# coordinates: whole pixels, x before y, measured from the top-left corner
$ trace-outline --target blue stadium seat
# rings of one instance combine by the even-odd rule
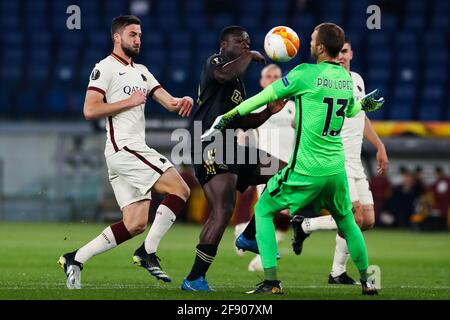
[[[20,29],[21,21],[18,14],[16,15],[2,15],[2,19],[1,23],[2,29],[6,32],[12,31],[16,31]]]
[[[206,30],[206,24],[205,17],[202,15],[198,16],[194,15],[190,15],[185,17],[185,24],[188,29],[194,31],[203,31],[205,28]]]
[[[3,46],[9,48],[12,46],[16,47],[18,46],[22,46],[24,43],[24,34],[19,31],[15,30],[10,32],[5,32],[3,33],[1,38],[1,42]]]
[[[163,71],[164,71],[162,66],[157,64],[148,64],[145,62],[144,61],[144,66],[145,64],[151,74],[160,82],[163,76]]]
[[[429,50],[431,51],[427,52],[426,58],[427,64],[439,64],[443,67],[445,67],[448,63],[448,52],[447,54],[446,50]]]
[[[68,114],[68,115],[76,117],[83,117],[83,108],[85,97],[86,91],[84,90],[71,90],[67,93],[66,100],[66,105],[65,109]]]
[[[378,110],[370,113],[368,116],[370,120],[379,120],[377,121],[385,120],[386,114],[386,109],[384,108],[382,108]]]
[[[229,25],[237,24],[236,23],[232,15],[231,14],[223,13],[224,14],[219,14],[214,17],[212,21],[212,24],[215,29],[220,32],[223,28]]]
[[[12,86],[17,84],[23,80],[23,67],[22,61],[19,55],[8,61],[8,56],[13,52],[5,52],[3,64],[0,70],[0,74],[2,85],[3,86],[7,84]]]
[[[447,81],[448,75],[446,69],[441,66],[443,65],[436,64],[434,65],[430,65],[425,68],[424,81],[427,84],[432,84],[432,85],[445,83],[446,79]]]
[[[158,49],[154,48],[156,49],[151,49],[145,52],[144,55],[145,59],[144,59],[146,63],[151,64],[160,64],[164,65],[167,60],[167,54],[165,50]]]
[[[384,14],[383,12],[381,21],[382,30],[390,32],[394,32],[397,30],[398,26],[398,20],[396,16],[392,14],[388,13]]]
[[[401,47],[406,48],[416,48],[417,42],[417,36],[415,33],[408,31],[398,31],[395,35],[394,39],[394,43],[397,48]]]
[[[376,66],[373,66],[369,71],[367,74],[367,80],[370,82],[385,82],[389,81],[391,74],[389,69],[385,66],[380,67]]]
[[[180,30],[175,32],[168,38],[169,50],[184,51],[189,51],[191,50],[192,40],[191,34],[192,33]]]
[[[439,104],[443,101],[445,92],[444,94],[443,84],[441,83],[442,84],[432,85],[428,85],[423,88],[422,93],[422,99],[428,101],[434,102],[438,104]]]
[[[442,119],[442,113],[441,108],[439,104],[435,104],[434,102],[425,100],[421,102],[419,113],[419,120],[424,121],[437,121]]]
[[[389,120],[399,120],[403,121],[408,120],[412,120],[413,118],[413,108],[412,104],[404,103],[393,103],[395,104],[390,104],[389,109]]]
[[[370,32],[368,36],[367,40],[369,51],[372,50],[379,50],[381,49],[386,50],[390,45],[390,36],[389,34],[385,32],[376,31],[374,32]]]
[[[404,103],[408,103],[412,104],[416,97],[416,87],[410,84],[398,84],[394,89],[394,102],[396,103],[400,102]]]
[[[14,111],[18,116],[26,117],[29,115],[33,115],[37,113],[41,109],[42,105],[42,100],[38,90],[33,87],[29,87],[27,88],[22,88],[17,92],[15,94],[15,99],[16,101]],[[28,94],[21,94],[25,92]]]
[[[431,21],[431,27],[432,31],[439,32],[442,30],[448,30],[450,23],[448,18],[448,14],[446,15],[436,15],[432,16]]]
[[[165,40],[163,32],[154,31],[144,35],[142,39],[143,51],[150,50],[152,50],[156,48],[160,49],[164,49],[165,47]]]
[[[58,89],[52,89],[47,92],[45,97],[44,100],[44,112],[51,116],[59,116],[65,113],[66,111],[66,106],[67,94],[64,90]]]
[[[78,72],[75,65],[73,64],[60,63],[56,63],[53,68],[54,72],[52,79],[54,81],[62,84],[66,83],[71,83],[71,82],[76,76]]]
[[[377,48],[378,49],[369,50],[368,53],[368,57],[369,65],[371,65],[377,68],[381,65],[388,66],[390,65],[393,60],[393,56],[392,51],[388,50],[384,48],[381,49]],[[359,55],[355,54],[354,57],[355,58]],[[352,62],[353,64],[353,59]]]
[[[190,51],[186,50],[171,50],[169,54],[169,61],[168,61],[170,65],[183,65],[183,66],[192,64],[192,56]]]
[[[31,82],[32,83],[40,85],[41,84],[49,79],[49,75],[50,71],[48,65],[44,64],[36,63],[32,63],[27,66],[27,81]]]
[[[405,19],[403,28],[407,30],[417,31],[420,30],[424,29],[425,23],[425,17],[423,13],[422,11],[422,13],[415,15],[406,15],[406,19]]]
[[[414,84],[418,82],[419,80],[419,74],[420,76],[419,70],[416,64],[410,63],[401,62],[397,62],[395,66],[394,73],[394,80],[396,85],[407,84]]]

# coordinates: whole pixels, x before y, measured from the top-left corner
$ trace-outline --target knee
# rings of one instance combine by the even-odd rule
[[[176,195],[182,199],[186,202],[189,199],[191,191],[187,184],[186,184],[183,179],[180,184],[177,185],[171,193]]]
[[[375,222],[374,218],[365,218],[362,225],[361,230],[365,231],[368,230],[372,229],[374,226]]]

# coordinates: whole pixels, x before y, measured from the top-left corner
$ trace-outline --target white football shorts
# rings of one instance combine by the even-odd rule
[[[108,169],[109,179],[111,184],[117,201],[121,209],[130,204],[142,200],[151,199],[151,189],[160,177],[165,171],[173,166],[170,161],[155,150],[145,145],[131,145],[125,147],[106,158]]]

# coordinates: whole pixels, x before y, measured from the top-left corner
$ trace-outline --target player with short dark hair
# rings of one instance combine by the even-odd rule
[[[373,92],[358,102],[354,101],[352,79],[346,70],[336,62],[338,54],[344,43],[344,31],[337,25],[330,23],[324,23],[317,26],[311,36],[311,53],[317,64],[304,63],[297,66],[286,76],[270,85],[258,94],[248,99],[227,113],[217,118],[212,128],[203,135],[201,139],[206,139],[232,125],[242,117],[263,105],[287,97],[295,97],[296,107],[296,141],[293,154],[288,165],[269,180],[265,190],[255,207],[256,227],[256,238],[264,269],[265,279],[257,288],[248,292],[253,294],[264,293],[279,294],[284,292],[277,276],[277,247],[273,222],[273,215],[281,210],[288,208],[293,216],[311,204],[318,210],[324,208],[331,212],[338,226],[339,231],[347,241],[350,254],[360,273],[363,294],[373,295],[378,293],[368,280],[368,258],[364,239],[352,213],[344,162],[344,152],[340,133],[346,116],[352,117],[361,110],[370,111],[378,109],[385,100],[378,97],[378,91]]]
[[[158,279],[170,282],[170,277],[161,269],[156,252],[159,242],[170,228],[189,197],[190,191],[187,185],[167,158],[145,144],[145,102],[150,97],[171,112],[177,112],[182,116],[189,116],[194,101],[189,97],[175,98],[166,91],[144,65],[134,63],[133,58],[139,54],[142,35],[139,18],[128,15],[114,18],[111,29],[114,46],[113,52],[97,64],[92,72],[87,90],[84,106],[84,115],[87,120],[105,118],[107,122],[106,130],[107,134],[105,153],[110,182],[123,216],[122,220],[108,227],[97,237],[82,247],[60,257],[59,262],[64,269],[67,279],[67,288],[72,289],[81,289],[81,271],[85,262],[91,257],[111,249],[145,231],[148,223],[151,195],[151,190],[166,196],[158,208],[154,221],[144,242],[134,253],[133,260]]]
[[[353,117],[346,119],[341,133],[345,156],[345,164],[349,188],[349,193],[355,220],[363,232],[374,227],[375,219],[374,204],[373,199],[361,160],[361,150],[364,137],[368,139],[377,150],[376,157],[378,174],[383,174],[387,169],[389,161],[384,145],[373,128],[371,122],[363,110]],[[303,242],[313,231],[326,230],[336,230],[337,226],[333,218],[329,216],[323,216],[312,218],[305,218],[297,215],[293,221],[294,238],[292,243],[295,254],[301,254]],[[331,272],[328,277],[328,284],[346,284],[352,285],[359,284],[346,273],[346,266],[349,256],[346,240],[336,233],[336,245],[332,268]],[[350,65],[353,55],[350,39],[346,37],[344,45],[338,54],[338,61],[351,75],[353,82],[353,89],[355,100],[359,100],[366,94],[364,81],[358,73],[350,70]]]
[[[267,159],[269,164],[275,163],[274,169],[267,175],[261,175],[261,165],[259,160],[254,164],[250,164],[247,156],[247,162],[242,164],[238,163],[237,155],[242,152],[248,155],[256,150],[244,147],[238,147],[235,134],[230,137],[226,135],[220,143],[202,143],[200,148],[192,147],[195,173],[202,187],[211,210],[210,215],[203,226],[200,236],[199,243],[196,247],[196,258],[189,274],[184,280],[181,289],[192,291],[207,291],[211,290],[205,278],[206,274],[216,255],[218,246],[234,210],[236,198],[236,190],[243,192],[251,185],[265,184],[268,180],[279,168],[279,160],[263,152],[256,152],[258,156]],[[196,136],[195,125],[201,123],[202,131],[211,126],[218,115],[225,113],[242,102],[245,98],[245,88],[241,77],[246,71],[252,61],[265,63],[264,57],[257,51],[250,50],[250,38],[245,29],[239,26],[228,26],[221,31],[220,38],[220,52],[209,57],[203,67],[199,86],[198,107],[194,115],[191,127],[193,142],[200,144],[200,135]],[[234,127],[243,129],[256,128],[266,121],[271,115],[281,110],[284,104],[275,102],[262,111],[242,118]],[[232,160],[226,159],[233,152]],[[223,154],[222,160],[218,155]]]

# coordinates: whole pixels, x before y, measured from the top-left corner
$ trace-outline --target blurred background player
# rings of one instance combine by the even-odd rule
[[[249,130],[239,137],[242,140],[251,135],[250,139],[254,139],[258,149],[263,150],[279,159],[282,165],[280,169],[284,168],[288,163],[292,153],[295,141],[295,103],[289,100],[281,111],[272,116],[263,124],[259,127],[253,130]],[[283,240],[289,228],[291,217],[288,210],[284,210],[274,216],[274,220],[276,231],[277,244]],[[264,88],[281,78],[282,74],[280,67],[275,64],[270,64],[263,68],[259,82],[262,88]],[[248,266],[248,271],[263,271],[262,262],[258,253],[250,262]],[[235,236],[239,237],[249,223],[247,222],[235,225]],[[265,185],[257,185],[257,191],[259,197],[262,193]],[[255,239],[255,233],[246,235],[246,239]],[[244,251],[236,247],[238,255],[243,255]],[[260,112],[266,107],[262,107],[254,112]]]
[[[236,190],[243,192],[251,185],[256,185],[267,182],[268,178],[279,168],[279,160],[271,157],[265,153],[257,155],[265,157],[269,164],[276,164],[271,175],[261,175],[261,167],[259,161],[254,164],[238,164],[237,156],[244,149],[247,157],[252,151],[244,147],[238,148],[236,135],[229,136],[225,135],[219,146],[223,150],[217,150],[216,143],[204,142],[201,146],[200,164],[197,162],[196,145],[192,146],[195,174],[202,187],[211,210],[210,214],[202,229],[196,251],[195,261],[189,274],[182,282],[181,289],[191,291],[212,291],[205,278],[206,274],[216,255],[218,246],[235,208]],[[194,115],[191,127],[193,144],[201,143],[200,136],[196,136],[195,124],[200,124],[203,132],[212,125],[217,116],[227,112],[245,99],[245,88],[241,77],[246,71],[252,61],[265,63],[264,57],[257,51],[250,50],[250,38],[245,29],[239,26],[228,26],[221,31],[220,38],[220,52],[209,57],[203,67],[199,86],[198,107]],[[279,103],[273,103],[261,112],[242,117],[236,127],[242,129],[257,128],[273,114],[281,110],[284,105]],[[227,152],[233,152],[232,163],[223,161],[227,156]],[[222,162],[217,155],[223,154]]]
[[[345,164],[349,188],[350,198],[356,223],[364,231],[373,228],[375,221],[374,203],[367,178],[361,160],[361,153],[363,138],[364,137],[370,141],[376,149],[377,171],[378,174],[384,174],[387,169],[389,163],[386,151],[383,143],[379,138],[365,112],[362,110],[354,117],[345,119],[341,134],[344,147],[345,157]],[[301,216],[296,216],[293,221],[294,227],[294,235],[293,247],[296,254],[300,254],[302,249],[302,242],[311,232],[319,230],[336,230],[337,226],[333,218],[330,215],[313,218],[304,218]],[[332,269],[328,279],[328,283],[333,284],[356,284],[358,283],[346,274],[346,266],[349,256],[347,244],[344,238],[338,232],[336,235],[336,245]],[[344,45],[339,53],[338,60],[341,65],[349,72],[352,78],[354,87],[353,90],[355,100],[360,100],[365,94],[365,87],[364,82],[359,74],[350,70],[350,62],[353,56],[350,39],[346,38]]]
[[[87,90],[84,107],[84,115],[87,120],[107,118],[107,135],[105,154],[110,181],[117,201],[123,214],[124,219],[108,227],[97,237],[79,249],[61,256],[59,262],[67,275],[67,288],[72,289],[81,289],[81,271],[85,262],[91,257],[104,252],[145,231],[149,217],[151,190],[166,195],[158,208],[154,221],[144,242],[134,253],[133,260],[149,271],[152,276],[169,283],[171,278],[161,269],[156,252],[159,242],[169,229],[184,206],[190,194],[189,188],[168,159],[146,145],[145,138],[145,117],[144,112],[146,100],[149,96],[171,112],[177,112],[183,117],[189,116],[193,103],[191,97],[175,98],[165,91],[144,65],[134,63],[133,58],[139,54],[142,36],[140,19],[134,16],[128,15],[113,18],[111,32],[114,48],[112,53],[97,64],[92,72]]]
[[[214,124],[201,138],[207,139],[230,126],[240,117],[248,114],[262,105],[291,96],[296,96],[296,138],[294,153],[288,165],[269,180],[265,190],[255,206],[256,228],[256,237],[264,269],[265,280],[247,294],[273,294],[283,293],[282,285],[277,276],[277,248],[273,218],[274,214],[289,207],[291,214],[296,213],[311,204],[318,210],[324,208],[330,211],[347,242],[351,256],[360,274],[363,295],[374,295],[379,293],[368,280],[368,257],[364,239],[352,213],[345,167],[345,157],[340,133],[346,116],[353,117],[362,109],[366,111],[374,111],[381,107],[385,99],[380,97],[377,89],[359,101],[354,99],[351,75],[336,62],[339,53],[345,42],[344,30],[333,23],[322,23],[314,28],[311,38],[311,53],[317,64],[300,64],[287,75],[215,120]],[[317,108],[322,102],[327,108]]]

